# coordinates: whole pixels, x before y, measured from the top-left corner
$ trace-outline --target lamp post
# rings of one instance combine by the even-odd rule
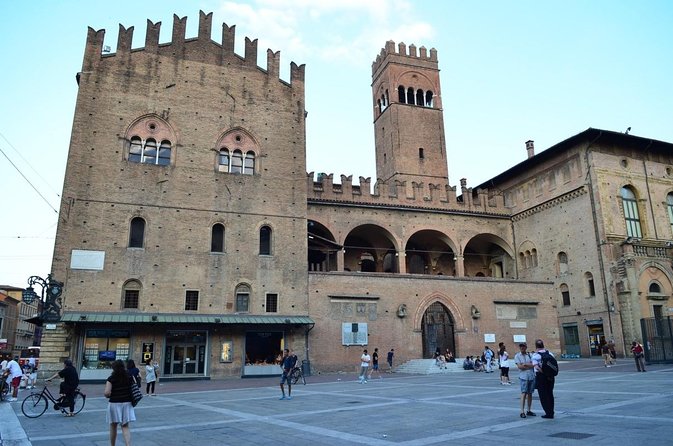
[[[60,312],[62,304],[61,297],[63,287],[63,283],[53,279],[50,273],[46,280],[38,276],[33,276],[29,277],[28,282],[29,287],[22,292],[22,297],[23,301],[30,305],[35,301],[39,299],[40,317],[44,322],[58,322],[60,319]],[[41,292],[39,296],[35,291],[33,286],[38,284],[41,288]]]

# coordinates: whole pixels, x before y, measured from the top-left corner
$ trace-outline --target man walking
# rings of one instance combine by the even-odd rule
[[[487,346],[486,345],[483,353],[485,370],[486,373],[490,373],[493,372],[492,367],[492,361],[494,354],[492,350]]]
[[[541,418],[550,419],[554,419],[554,399],[553,390],[555,382],[555,377],[547,377],[542,371],[542,366],[543,360],[542,356],[548,354],[553,356],[549,351],[545,349],[543,341],[539,338],[535,343],[536,352],[532,356],[531,360],[535,371],[535,381],[541,405],[545,413]]]
[[[280,400],[292,400],[291,391],[291,373],[297,358],[293,358],[289,353],[289,349],[283,349],[283,355],[281,361],[282,373],[280,383],[280,387],[282,394]],[[286,398],[285,392],[284,383],[287,382],[288,389],[288,393]]]
[[[372,365],[371,369],[369,373],[369,379],[371,379],[374,372],[378,374],[379,379],[382,379],[382,377],[379,370],[379,359],[378,348],[375,348],[375,349],[372,356]]]
[[[364,349],[360,359],[361,361],[361,365],[360,363],[361,369],[359,379],[359,383],[362,384],[367,382],[366,377],[367,379],[367,373],[371,359],[370,355],[368,354],[367,349]]]
[[[6,366],[9,372],[7,379],[7,383],[11,384],[12,390],[12,397],[8,401],[12,402],[17,401],[18,392],[20,384],[21,378],[24,375],[18,362],[19,357],[15,355],[14,359],[9,361]]]
[[[520,351],[515,356],[515,363],[520,371],[519,376],[521,395],[521,410],[520,417],[525,418],[528,416],[537,416],[531,409],[532,401],[532,397],[535,387],[535,372],[531,356],[527,351],[527,344],[524,342],[519,344]],[[527,411],[524,410],[526,401],[527,399]]]
[[[393,372],[393,363],[394,353],[394,349],[391,348],[387,355],[387,362],[389,366],[389,368],[388,372],[391,373]]]

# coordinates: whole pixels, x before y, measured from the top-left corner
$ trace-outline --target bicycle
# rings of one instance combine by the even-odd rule
[[[297,384],[297,383],[300,379],[304,385],[306,385],[306,381],[303,373],[301,367],[294,367],[291,372],[290,375],[290,379],[292,384]]]
[[[41,392],[37,393],[33,392],[24,399],[22,403],[21,409],[24,415],[29,418],[36,418],[42,416],[49,406],[49,400],[53,403],[54,410],[61,410],[62,413],[69,416],[69,407],[63,407],[59,404],[64,404],[63,397],[55,398],[49,389],[47,382]],[[75,406],[73,414],[78,414],[84,407],[86,399],[86,395],[81,392],[80,388],[76,388],[74,395]]]
[[[6,383],[6,379],[7,379],[5,375],[3,375],[0,379],[0,401],[3,401],[9,394],[10,389],[10,385]]]

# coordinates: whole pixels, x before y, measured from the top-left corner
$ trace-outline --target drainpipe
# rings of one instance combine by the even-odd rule
[[[310,376],[310,372],[309,345],[309,332],[314,328],[315,324],[310,324],[310,328],[306,329],[305,334],[305,355],[306,359],[307,367],[308,370],[302,370],[306,376]]]

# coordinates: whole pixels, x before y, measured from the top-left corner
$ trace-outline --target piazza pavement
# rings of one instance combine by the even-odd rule
[[[292,400],[279,400],[278,378],[234,379],[159,382],[157,397],[145,397],[136,408],[137,421],[131,424],[132,443],[139,446],[204,445],[343,445],[416,446],[442,444],[465,445],[639,445],[673,445],[673,365],[649,365],[647,373],[636,373],[633,359],[622,359],[613,367],[606,369],[598,358],[561,361],[555,389],[556,415],[553,420],[541,419],[542,412],[536,393],[532,408],[539,416],[520,419],[519,414],[519,389],[516,371],[512,370],[513,386],[500,386],[498,373],[462,372],[438,375],[385,374],[362,385],[357,382],[356,359],[351,374],[315,374],[307,379],[307,385],[293,385]],[[0,446],[76,446],[109,445],[109,430],[105,420],[107,401],[103,396],[103,384],[85,384],[80,387],[87,395],[85,409],[75,417],[67,418],[50,409],[40,418],[28,419],[21,413],[21,401],[31,391],[21,390],[17,403],[0,402]],[[120,430],[116,445],[124,445]]]

